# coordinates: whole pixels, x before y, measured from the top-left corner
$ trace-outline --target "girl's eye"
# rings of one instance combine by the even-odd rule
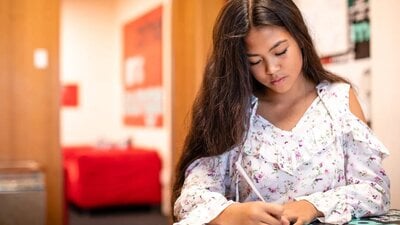
[[[249,63],[252,67],[252,65],[256,65],[260,63],[261,61],[262,60],[257,60],[259,61],[253,62],[249,61]]]
[[[275,55],[278,56],[284,55],[287,51],[287,48],[281,52],[276,53]]]

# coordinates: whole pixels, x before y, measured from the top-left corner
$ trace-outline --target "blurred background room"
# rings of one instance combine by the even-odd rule
[[[210,49],[213,23],[225,0],[0,0],[0,225],[31,225],[122,225],[129,224],[154,225],[171,224],[170,194],[175,165],[179,157],[188,126],[190,108],[201,81],[204,64]],[[392,208],[400,208],[400,171],[396,165],[400,157],[400,106],[394,103],[400,98],[400,62],[400,26],[396,25],[400,18],[400,0],[294,0],[305,16],[323,63],[328,69],[353,81],[370,126],[392,154],[383,163],[391,181]]]

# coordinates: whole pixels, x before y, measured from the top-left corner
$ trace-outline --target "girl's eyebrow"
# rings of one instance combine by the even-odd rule
[[[275,43],[269,50],[269,52],[273,50],[273,49],[277,47],[281,44],[288,41],[287,39],[283,39],[285,40],[281,40]]]
[[[283,43],[289,41],[286,39],[282,40],[281,40],[275,43],[268,51],[269,52],[273,50],[273,49],[277,47]],[[254,54],[249,53],[245,54],[249,57],[252,57],[259,56],[258,54]]]

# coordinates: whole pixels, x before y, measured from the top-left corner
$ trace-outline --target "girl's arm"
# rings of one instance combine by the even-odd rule
[[[175,223],[175,225],[202,225],[208,223],[223,211],[223,210],[234,202],[229,200],[225,197],[227,190],[227,185],[230,181],[228,165],[229,155],[229,151],[219,156],[201,158],[193,162],[186,171],[184,184],[181,190],[181,194],[176,201],[174,207],[174,213],[179,222]]]
[[[320,192],[296,199],[299,200],[306,200],[310,202],[320,211],[324,214],[324,218],[320,218],[321,222],[336,223],[341,223],[348,222],[352,217],[359,217],[383,214],[388,211],[390,204],[390,194],[389,190],[390,182],[382,166],[382,159],[388,154],[388,150],[384,146],[375,136],[366,124],[360,105],[352,89],[349,90],[349,114],[346,119],[346,126],[349,130],[344,135],[342,144],[345,151],[345,163],[346,185],[329,190],[325,192]]]
[[[284,208],[280,205],[267,203],[260,201],[256,202],[238,203],[228,199],[224,196],[231,195],[227,189],[231,184],[230,163],[229,153],[225,153],[219,156],[202,158],[192,163],[187,170],[184,184],[181,191],[181,194],[175,203],[174,212],[179,222],[173,225],[202,225],[206,224],[213,225],[250,225],[267,223],[273,225],[289,225],[289,221],[281,217]]]

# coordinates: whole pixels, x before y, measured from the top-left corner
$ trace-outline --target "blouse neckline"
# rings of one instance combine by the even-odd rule
[[[315,89],[317,90],[317,96],[313,99],[312,103],[308,106],[306,110],[297,122],[294,127],[289,130],[284,129],[280,128],[271,122],[267,119],[257,113],[258,103],[259,105],[259,100],[255,95],[254,97],[254,101],[253,116],[266,125],[271,127],[273,130],[283,134],[286,134],[291,135],[296,132],[296,130],[300,128],[303,124],[305,119],[307,116],[315,107],[321,99],[321,95],[328,81],[324,81],[316,85]]]

